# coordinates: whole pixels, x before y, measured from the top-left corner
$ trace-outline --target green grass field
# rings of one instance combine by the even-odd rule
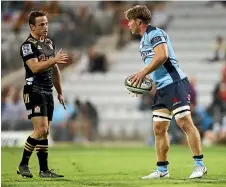
[[[56,180],[50,179],[38,179],[38,163],[36,155],[34,153],[30,162],[30,167],[34,175],[33,179],[26,179],[16,174],[16,169],[21,157],[22,149],[14,148],[2,148],[2,179],[2,187],[59,187],[63,186],[67,187],[88,186],[100,186],[123,187],[144,187],[151,186],[184,187],[189,187],[193,186],[202,187],[221,187],[226,186],[226,147],[221,146],[208,148],[204,148],[205,159],[204,160],[208,169],[208,174],[205,178],[198,180],[189,180],[188,177],[191,173],[193,168],[193,161],[190,151],[187,146],[172,146],[169,155],[171,179],[153,180],[141,180],[141,176],[148,174],[156,168],[155,151],[153,147],[141,146],[112,146],[108,147],[104,146],[59,146],[50,148],[49,161],[50,168],[54,168],[58,172],[64,174],[65,178]]]

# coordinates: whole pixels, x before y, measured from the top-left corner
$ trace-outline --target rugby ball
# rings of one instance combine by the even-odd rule
[[[145,77],[143,80],[140,88],[132,86],[130,79],[131,76],[130,76],[126,78],[125,81],[125,87],[131,92],[137,94],[144,94],[150,92],[152,88],[152,81],[149,79]]]

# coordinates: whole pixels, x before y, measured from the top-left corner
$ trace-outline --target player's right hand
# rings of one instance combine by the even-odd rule
[[[68,55],[64,53],[61,53],[62,49],[60,49],[57,53],[55,57],[57,63],[59,64],[63,64],[67,63],[68,57]]]

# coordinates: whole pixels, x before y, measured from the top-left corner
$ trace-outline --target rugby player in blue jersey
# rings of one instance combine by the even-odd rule
[[[134,86],[139,87],[144,77],[147,76],[151,77],[155,84],[157,89],[153,105],[153,127],[155,138],[155,144],[157,156],[157,169],[152,173],[141,178],[145,179],[166,178],[170,176],[168,168],[168,153],[170,145],[167,131],[173,115],[174,116],[178,125],[185,133],[193,156],[195,167],[189,178],[191,179],[203,177],[207,172],[207,169],[202,161],[203,157],[199,132],[193,123],[190,110],[190,85],[187,77],[179,66],[178,62],[169,37],[166,32],[159,28],[151,25],[151,13],[146,6],[141,5],[137,5],[125,11],[125,16],[128,21],[128,26],[132,33],[142,36],[140,43],[140,51],[141,57],[146,66],[140,71],[132,75],[130,80]]]

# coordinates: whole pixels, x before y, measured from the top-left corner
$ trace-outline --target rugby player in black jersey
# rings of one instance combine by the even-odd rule
[[[48,24],[47,13],[40,10],[30,12],[29,17],[29,26],[31,31],[29,37],[22,43],[20,50],[20,54],[23,60],[26,73],[25,77],[26,83],[24,87],[23,94],[24,102],[26,107],[28,118],[32,120],[34,130],[31,135],[27,138],[21,162],[16,172],[24,177],[32,178],[33,176],[28,166],[30,157],[34,149],[36,148],[40,168],[39,177],[46,178],[54,178],[63,177],[63,175],[56,174],[48,168],[48,136],[50,125],[52,119],[54,107],[54,102],[52,92],[52,87],[54,86],[58,94],[58,101],[65,107],[64,99],[62,89],[60,72],[57,64],[63,64],[67,63],[68,55],[61,52],[61,50],[55,54],[55,47],[53,42],[47,37],[48,29]]]

